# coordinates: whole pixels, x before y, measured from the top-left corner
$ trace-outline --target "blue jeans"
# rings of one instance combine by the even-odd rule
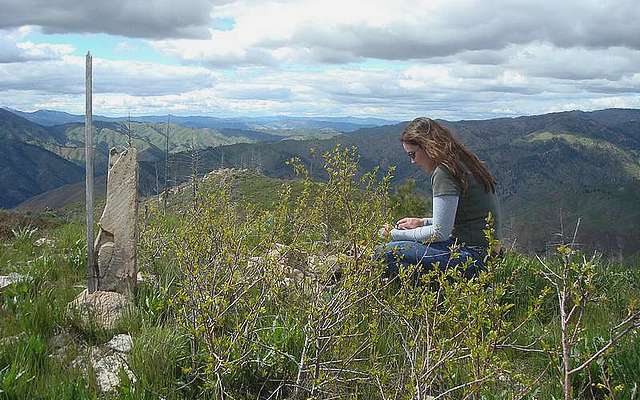
[[[481,249],[463,246],[458,247],[459,256],[452,258],[450,247],[454,242],[453,238],[446,241],[429,243],[427,244],[421,242],[409,241],[393,241],[386,244],[378,253],[378,259],[384,259],[386,266],[385,277],[390,278],[395,278],[399,273],[400,267],[406,267],[411,265],[419,267],[413,277],[414,283],[418,283],[421,275],[426,272],[431,271],[436,264],[441,272],[447,269],[454,268],[470,259],[473,261],[461,271],[463,277],[468,279],[477,275],[480,271],[484,269],[483,258],[483,253]]]

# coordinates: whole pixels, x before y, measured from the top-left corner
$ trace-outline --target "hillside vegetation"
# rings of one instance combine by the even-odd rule
[[[385,121],[376,119],[332,120],[325,121],[302,118],[291,118],[253,119],[249,122],[236,119],[222,119],[207,117],[174,117],[174,122],[167,125],[167,117],[144,117],[132,121],[125,118],[106,118],[97,116],[94,122],[94,170],[98,176],[106,174],[109,148],[131,144],[139,150],[140,160],[161,164],[174,153],[232,144],[315,138],[328,138],[341,134],[338,128],[352,131],[362,126],[373,126]],[[0,193],[0,207],[11,208],[34,196],[61,186],[82,181],[83,168],[78,168],[73,173],[59,166],[61,158],[83,167],[85,158],[83,116],[50,111],[27,113],[0,108],[0,143],[11,156],[0,164],[6,180],[0,181],[0,188],[11,188],[11,194]],[[17,151],[14,147],[37,146],[39,155],[26,155],[24,151]],[[62,170],[66,178],[61,180],[44,172]],[[32,158],[38,158],[38,164],[33,166]],[[33,183],[36,174],[42,182]],[[155,177],[155,171],[143,171]],[[78,194],[70,199],[78,199]]]
[[[389,173],[372,169],[360,175],[355,150],[338,148],[317,156],[316,166],[326,178],[322,183],[309,178],[310,170],[297,161],[290,163],[299,178],[293,181],[275,179],[244,171],[220,171],[172,190],[166,211],[155,196],[140,205],[139,268],[145,277],[125,318],[113,330],[83,329],[64,309],[83,288],[86,246],[80,220],[38,230],[16,225],[12,238],[0,248],[0,275],[16,271],[29,277],[0,292],[0,398],[9,399],[212,399],[407,399],[422,398],[545,399],[562,398],[567,384],[575,399],[634,399],[640,380],[640,342],[637,319],[624,319],[638,314],[640,265],[621,265],[575,251],[570,245],[558,245],[557,252],[536,260],[511,251],[502,258],[489,258],[487,271],[472,281],[463,280],[454,268],[444,274],[425,274],[421,285],[412,285],[413,270],[403,270],[397,281],[381,279],[383,267],[374,257],[376,246],[383,242],[377,228],[400,215],[424,213],[429,204],[414,193],[411,182],[396,192],[391,189]],[[76,356],[88,352],[88,346],[107,342],[116,333],[129,333],[134,339],[128,363],[135,379],[122,374],[119,389],[106,395],[99,392],[94,376],[70,365]],[[583,369],[579,366],[625,329],[628,333]],[[575,305],[568,327],[574,335],[563,341],[562,314]],[[54,240],[51,244],[34,245],[41,235]],[[563,359],[575,371],[565,380]],[[559,309],[558,297],[563,292],[568,303]],[[555,278],[564,276],[571,290]]]
[[[3,207],[7,208],[15,206],[26,199],[40,193],[55,189],[63,185],[82,180],[84,176],[83,168],[37,146],[17,141],[5,141],[2,145],[3,154],[0,160],[0,200]]]
[[[621,259],[640,253],[640,207],[640,110],[611,109],[591,112],[572,111],[533,116],[475,121],[441,121],[484,160],[497,178],[509,242],[519,250],[540,253],[552,248],[555,234],[568,234],[571,228],[567,221],[583,220],[577,241],[585,251],[598,250]],[[201,176],[215,169],[226,167],[256,169],[273,178],[292,178],[293,172],[283,163],[292,157],[300,157],[314,178],[326,180],[327,176],[320,167],[319,154],[340,143],[346,146],[356,146],[361,156],[360,172],[379,166],[384,170],[396,165],[392,186],[396,187],[411,179],[415,180],[415,190],[428,196],[429,177],[409,163],[397,139],[406,124],[370,127],[354,130],[355,122],[339,120],[317,120],[287,118],[227,120],[204,117],[183,117],[171,125],[170,154],[165,156],[165,124],[150,117],[147,122],[132,122],[132,142],[140,151],[141,195],[162,192],[166,182],[171,186],[189,180],[194,170]],[[73,201],[82,198],[84,190],[80,178],[77,185],[58,190],[55,186],[71,182],[55,179],[36,186],[27,181],[37,174],[45,182],[49,175],[28,169],[26,160],[13,160],[3,168],[11,178],[14,191],[11,195],[0,193],[1,204],[5,207],[38,195],[24,204],[24,210],[47,206],[48,199],[57,207],[66,196]],[[37,125],[27,132],[24,127],[33,122],[14,115],[5,126],[14,138],[23,135],[29,142],[41,137],[40,145],[77,163],[82,163],[82,126],[78,124],[44,127]],[[128,144],[128,135],[123,121],[96,122],[98,147],[96,174],[103,175],[106,171],[107,146]],[[350,132],[329,138],[339,126]],[[310,140],[279,140],[301,136],[317,138]],[[355,121],[373,124],[381,121]],[[54,190],[40,195],[40,190]],[[78,178],[72,173],[69,179]]]
[[[639,117],[637,110],[605,110],[591,113],[571,112],[519,118],[476,121],[443,122],[488,165],[498,180],[498,193],[502,203],[506,231],[510,242],[520,251],[543,252],[553,245],[553,238],[559,233],[567,235],[571,229],[567,221],[583,220],[577,240],[586,251],[597,250],[622,258],[640,252],[640,207],[640,129],[632,122]],[[313,176],[319,179],[328,179],[321,166],[319,154],[338,144],[358,147],[361,172],[379,166],[383,169],[395,166],[393,186],[401,185],[408,179],[415,179],[417,191],[429,196],[430,177],[409,162],[399,143],[399,137],[405,124],[364,129],[353,133],[326,140],[231,145],[203,150],[197,153],[196,169],[203,173],[220,167],[257,168],[267,175],[282,178],[292,178],[292,170],[284,164],[290,157],[300,157]],[[188,179],[194,167],[192,152],[173,155],[169,180]]]

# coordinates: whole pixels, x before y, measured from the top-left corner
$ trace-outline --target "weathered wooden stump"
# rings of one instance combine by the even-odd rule
[[[137,273],[136,253],[137,235],[138,187],[138,173],[137,152],[135,148],[128,148],[123,151],[112,148],[109,155],[109,167],[107,185],[107,198],[105,207],[99,222],[99,230],[95,243],[97,256],[95,261],[98,273],[98,279],[97,290],[118,292],[131,299],[135,289]]]

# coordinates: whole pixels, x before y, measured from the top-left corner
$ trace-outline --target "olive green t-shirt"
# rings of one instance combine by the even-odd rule
[[[491,192],[487,193],[481,183],[477,181],[472,174],[468,174],[469,185],[468,190],[464,193],[447,168],[440,165],[432,172],[431,179],[433,197],[452,195],[457,195],[459,198],[452,235],[467,246],[481,246],[486,247],[488,244],[483,231],[486,225],[486,217],[490,211],[494,219],[495,236],[498,240],[502,239],[500,206],[496,194]]]

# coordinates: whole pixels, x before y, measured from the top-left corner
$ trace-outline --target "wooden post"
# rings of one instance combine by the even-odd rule
[[[87,228],[86,232],[87,246],[87,287],[89,294],[97,291],[98,275],[95,270],[94,253],[93,214],[93,192],[94,184],[93,177],[94,173],[93,162],[93,142],[92,119],[92,57],[89,51],[86,56],[86,97],[85,128],[85,143],[86,177],[85,181],[86,191],[86,224]]]
[[[165,140],[166,144],[165,161],[165,167],[164,188],[163,209],[163,213],[166,214],[167,210],[167,204],[169,192],[168,186],[169,166],[169,133],[170,117],[170,113],[167,118],[166,131]]]

